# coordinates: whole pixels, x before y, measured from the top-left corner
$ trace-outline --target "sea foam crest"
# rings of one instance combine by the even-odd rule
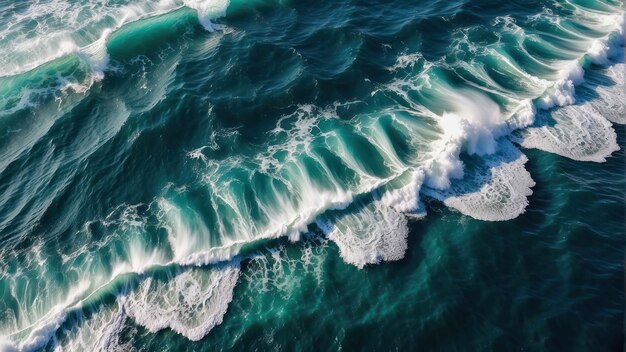
[[[338,245],[342,257],[346,262],[362,268],[367,264],[375,264],[384,261],[393,261],[402,259],[407,248],[408,225],[406,217],[379,201],[375,201],[371,203],[359,206],[357,211],[338,212],[318,217],[316,223],[328,237]]]
[[[453,182],[451,186],[442,190],[430,188],[424,188],[423,193],[442,202],[448,206],[476,219],[488,221],[503,221],[515,218],[524,212],[528,202],[528,198],[532,193],[531,189],[535,184],[530,174],[524,166],[528,159],[521,151],[505,138],[501,138],[498,144],[497,152],[491,155],[479,158],[473,158],[471,167],[466,167],[466,175],[462,182]]]
[[[221,323],[231,300],[233,296],[233,290],[239,276],[239,263],[234,260],[228,263],[210,270],[192,269],[185,271],[166,281],[160,281],[150,278],[146,279],[139,288],[122,299],[126,313],[139,324],[154,332],[167,328],[171,329],[193,341],[200,340],[213,328]]]
[[[224,16],[230,2],[229,0],[184,0],[184,5],[197,11],[199,21],[204,28],[209,31],[213,31],[221,29],[222,27],[211,22],[216,18]]]
[[[464,176],[463,164],[460,158],[461,152],[480,156],[493,154],[496,150],[497,144],[496,140],[507,132],[507,126],[501,116],[501,112],[497,104],[482,94],[474,91],[456,90],[458,91],[449,90],[447,93],[454,108],[454,112],[444,112],[437,122],[443,133],[434,150],[434,157],[425,170],[426,176],[425,184],[434,189],[445,189],[450,187],[452,179],[460,179]]]

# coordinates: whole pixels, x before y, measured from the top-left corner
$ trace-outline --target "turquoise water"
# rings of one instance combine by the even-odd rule
[[[0,259],[0,351],[167,350],[616,350],[623,346],[626,161],[624,34],[624,3],[609,0],[531,1],[297,1],[33,1],[17,3],[0,1]]]

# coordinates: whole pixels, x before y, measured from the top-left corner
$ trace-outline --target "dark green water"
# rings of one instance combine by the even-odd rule
[[[624,347],[624,261],[626,209],[624,3],[606,0],[500,2],[496,1],[167,1],[44,1],[0,2],[0,330],[0,351],[166,350],[617,350]]]

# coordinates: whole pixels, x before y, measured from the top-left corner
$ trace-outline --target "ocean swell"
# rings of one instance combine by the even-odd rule
[[[183,184],[169,183],[148,205],[120,206],[108,215],[87,224],[77,233],[94,240],[60,249],[60,270],[73,273],[67,286],[46,283],[63,294],[44,296],[43,306],[20,306],[21,312],[2,322],[2,350],[30,351],[63,344],[55,339],[61,332],[85,325],[101,338],[96,341],[101,348],[114,344],[121,325],[129,318],[152,333],[167,328],[197,342],[223,321],[243,263],[264,252],[260,247],[282,236],[298,242],[308,232],[320,232],[338,246],[343,260],[362,269],[369,264],[402,259],[407,248],[408,220],[427,216],[423,198],[437,200],[467,216],[486,221],[505,221],[523,214],[535,183],[524,166],[528,159],[517,146],[540,149],[576,160],[601,162],[618,149],[611,123],[623,123],[624,49],[624,18],[622,6],[599,2],[595,9],[569,2],[568,17],[558,18],[550,25],[566,34],[552,42],[538,30],[531,35],[532,26],[547,25],[540,16],[526,28],[505,17],[494,20],[499,38],[480,46],[472,41],[472,30],[457,32],[450,56],[431,62],[419,53],[404,53],[383,70],[392,78],[353,101],[322,107],[312,104],[293,104],[271,125],[257,127],[265,132],[258,140],[248,141],[239,128],[215,128],[207,144],[180,155],[197,179]],[[6,63],[6,76],[18,77],[69,54],[81,57],[99,82],[106,78],[110,57],[107,45],[115,49],[114,56],[123,57],[124,43],[118,36],[132,37],[132,21],[147,21],[180,10],[180,3],[167,2],[135,6],[132,15],[121,15],[115,25],[102,31],[97,40],[87,45],[60,45],[60,52],[48,53],[26,65]],[[184,5],[195,10],[202,26],[209,31],[226,30],[210,21],[225,15],[228,1],[184,1]],[[26,265],[17,273],[3,267],[2,279],[17,283],[32,274],[46,271],[47,265],[7,249],[0,256]],[[538,41],[555,50],[572,38],[578,42],[559,53],[542,54],[535,46]],[[164,98],[163,92],[135,112],[154,110]],[[321,82],[342,74],[327,76],[317,69],[303,74],[316,76]],[[34,105],[21,104],[6,110],[8,116],[21,109],[38,109]],[[477,54],[470,60],[455,60],[463,51]],[[218,120],[219,109],[208,108],[207,117]],[[343,72],[359,63],[357,56],[339,71]],[[306,59],[295,58],[294,65],[306,66]],[[388,105],[383,109],[369,107],[381,101]],[[70,341],[94,340],[76,335]],[[123,123],[106,140],[115,139]],[[177,65],[173,65],[166,75],[173,76]],[[229,152],[238,145],[244,152]],[[160,30],[158,22],[145,22]],[[607,111],[604,101],[616,107]],[[517,80],[514,90],[507,80]],[[98,318],[84,319],[88,312]],[[305,79],[289,81],[295,86]],[[238,70],[234,64],[224,70]],[[354,115],[355,106],[364,109]],[[68,349],[86,348],[78,344]]]

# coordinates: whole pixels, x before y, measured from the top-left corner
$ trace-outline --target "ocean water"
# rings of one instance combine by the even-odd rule
[[[624,62],[625,4],[617,0],[386,0],[204,0],[127,1],[123,0],[0,0],[0,351],[407,350],[517,350],[614,351],[624,348],[624,249],[626,245],[626,67]]]

